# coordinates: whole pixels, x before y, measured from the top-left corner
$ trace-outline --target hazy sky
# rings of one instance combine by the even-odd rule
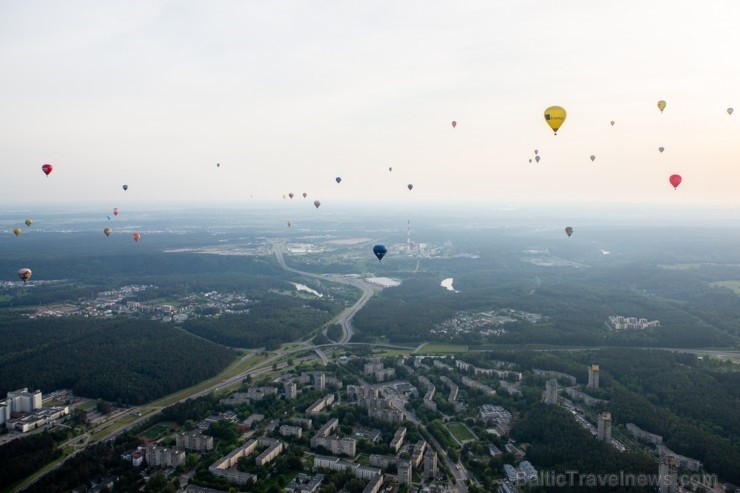
[[[418,201],[486,200],[516,204],[530,201],[740,205],[740,70],[738,62],[740,4],[737,0],[701,1],[413,1],[391,0],[353,1],[19,1],[0,1],[0,203],[83,203],[104,208],[142,202],[233,202],[265,199],[279,201],[292,191],[305,207],[318,198],[324,208],[348,199]],[[555,137],[542,116],[549,105],[565,106],[569,118]],[[667,180],[673,172],[685,179],[675,192]],[[40,172],[44,162],[56,167],[48,179]],[[655,106],[659,98],[668,101],[663,115]],[[542,161],[529,163],[537,148]]]

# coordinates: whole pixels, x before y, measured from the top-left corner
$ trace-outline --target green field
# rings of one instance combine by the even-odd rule
[[[463,353],[468,352],[468,345],[442,344],[434,343],[430,343],[423,346],[419,352],[419,354],[436,354]]]
[[[170,422],[161,422],[139,434],[138,437],[146,439],[151,441],[156,439],[162,435],[168,432],[177,426],[176,423]]]
[[[457,440],[462,443],[469,440],[475,440],[476,438],[474,434],[462,423],[447,423],[446,427]]]
[[[733,291],[736,295],[740,296],[740,281],[717,281],[709,284],[715,287],[720,287],[729,289]]]

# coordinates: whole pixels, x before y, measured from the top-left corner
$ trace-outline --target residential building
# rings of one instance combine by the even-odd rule
[[[677,479],[678,469],[678,462],[675,456],[671,455],[665,455],[659,459],[659,493],[679,493],[679,487]]]
[[[188,450],[203,451],[213,450],[214,446],[213,436],[203,435],[201,430],[196,430],[191,432],[180,432],[175,435],[176,443],[176,447]]]
[[[367,486],[363,489],[363,493],[378,493],[382,487],[384,482],[384,478],[382,473],[374,476],[369,482]]]
[[[435,451],[429,448],[424,455],[424,470],[423,474],[424,478],[435,478],[437,475],[437,455]]]
[[[282,425],[279,429],[279,433],[283,436],[294,436],[300,438],[302,435],[302,428],[299,426]]]
[[[324,474],[316,474],[311,476],[301,473],[299,473],[291,482],[286,485],[284,491],[287,493],[317,493],[319,490],[322,482],[324,478]]]
[[[641,440],[646,441],[655,445],[661,445],[663,440],[662,436],[656,434],[650,433],[637,427],[634,423],[627,423],[626,426],[627,431],[634,437]]]
[[[553,378],[546,381],[545,398],[545,403],[551,405],[557,405],[558,401],[557,397],[558,391],[558,380]]]
[[[406,435],[407,431],[406,427],[400,427],[396,431],[392,440],[390,444],[390,448],[396,452],[398,452],[403,443],[403,441]]]
[[[335,398],[334,394],[329,394],[314,402],[310,407],[306,409],[305,413],[307,417],[314,417],[318,416],[318,414],[329,406],[334,402]]]
[[[611,442],[611,436],[612,420],[610,412],[603,412],[598,415],[597,428],[597,439],[602,442],[609,443]]]
[[[284,391],[286,399],[293,399],[297,397],[297,386],[295,382],[286,382],[284,385]]]
[[[161,447],[157,445],[151,444],[147,446],[145,454],[147,464],[151,467],[176,467],[185,463],[186,452],[182,449]]]
[[[599,365],[593,363],[589,368],[587,388],[594,389],[599,388],[599,371],[600,373]]]
[[[428,446],[427,442],[424,440],[420,440],[415,444],[411,459],[411,463],[413,464],[413,467],[418,469],[422,463],[424,456]]]
[[[410,462],[406,462],[404,461],[398,465],[398,481],[400,485],[407,484],[411,485],[412,479],[412,473],[413,467]]]

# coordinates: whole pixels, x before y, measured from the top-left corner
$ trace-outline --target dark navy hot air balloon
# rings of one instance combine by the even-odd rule
[[[383,245],[379,244],[373,246],[373,252],[380,262],[384,256],[385,256],[387,252],[387,248]]]

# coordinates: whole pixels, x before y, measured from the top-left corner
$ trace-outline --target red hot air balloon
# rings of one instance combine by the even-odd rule
[[[669,181],[670,183],[674,188],[675,189],[679,186],[682,181],[682,177],[678,174],[674,174],[669,177]]]
[[[119,212],[118,208],[114,208],[113,211],[114,216],[117,216]]]
[[[53,165],[49,164],[43,164],[41,168],[42,170],[45,174],[48,177],[53,170]]]
[[[136,232],[137,233],[133,233],[132,237],[135,242],[138,242],[141,236],[140,233]]]
[[[451,123],[451,124],[454,130],[455,127],[456,129],[457,123],[457,122],[453,120]]]
[[[17,274],[20,279],[23,280],[24,283],[28,281],[32,275],[32,271],[28,268],[22,268],[18,270]]]

